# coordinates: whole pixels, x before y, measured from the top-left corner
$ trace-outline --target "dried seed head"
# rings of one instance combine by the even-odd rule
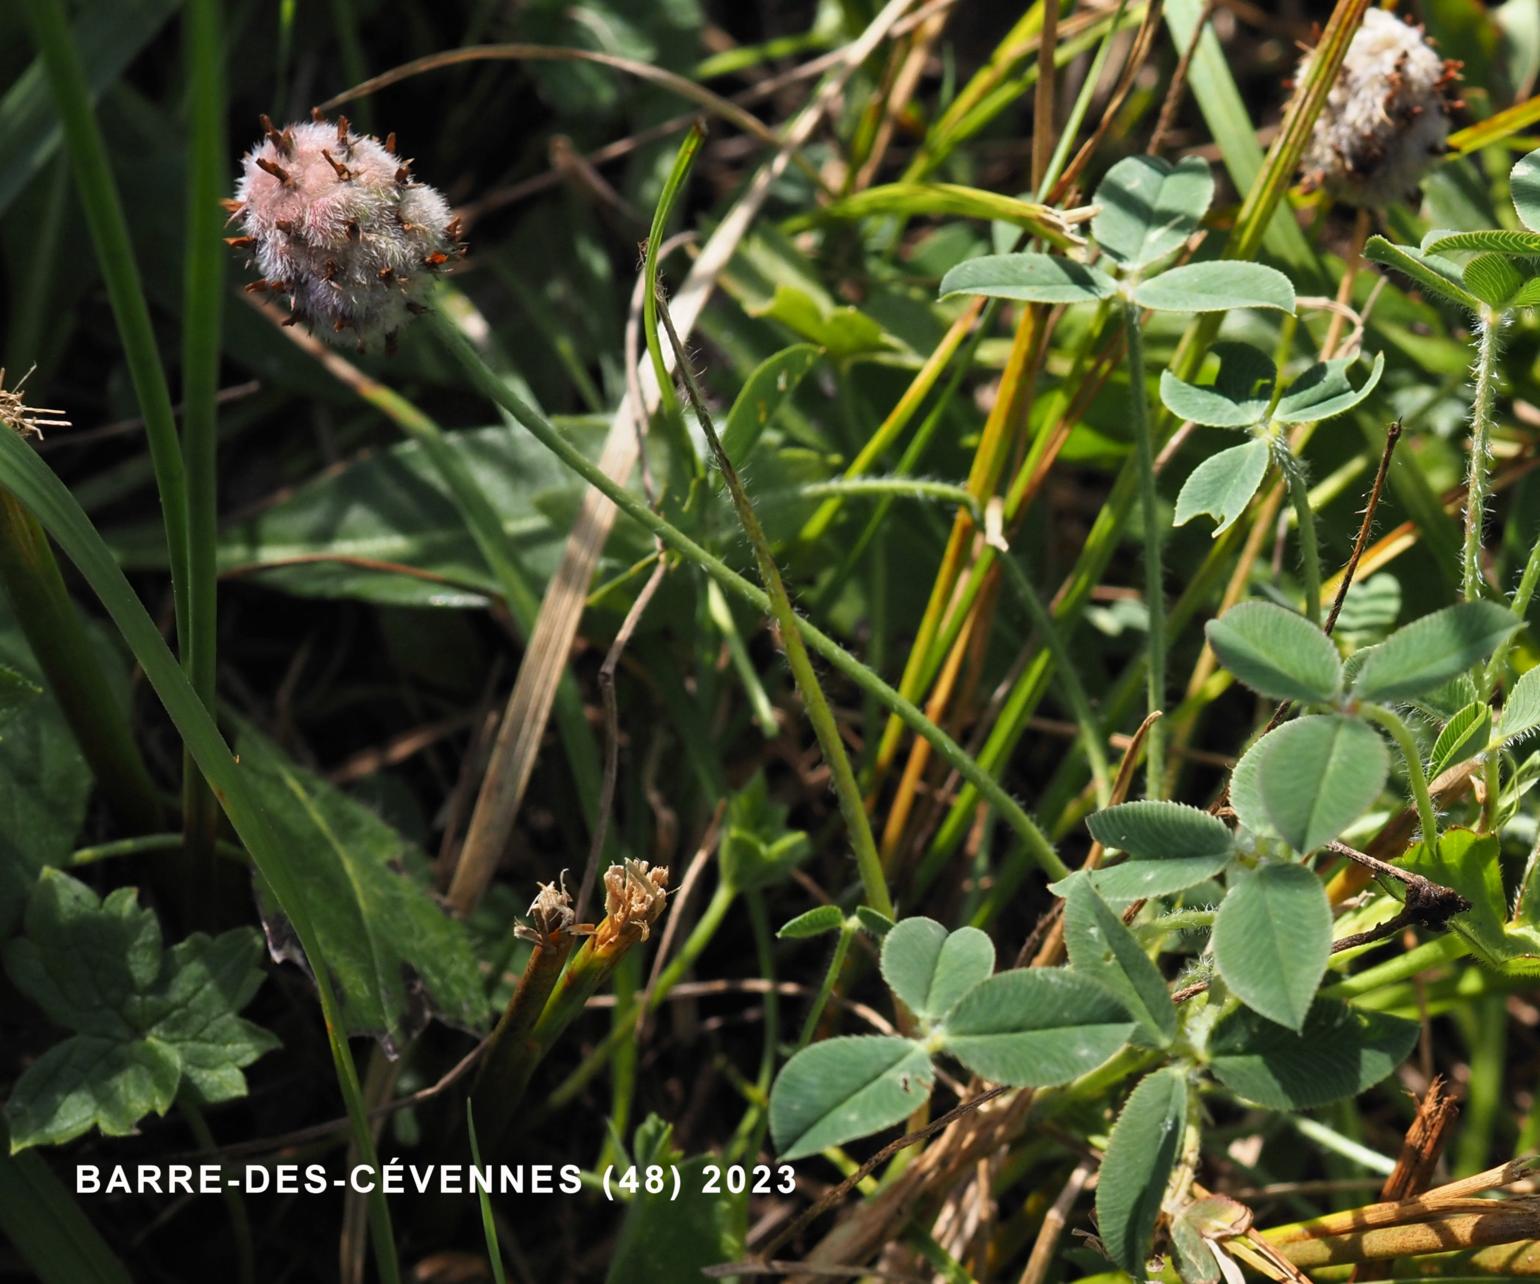
[[[437,190],[398,174],[402,162],[374,137],[353,133],[344,117],[334,124],[318,118],[278,130],[264,118],[264,137],[245,157],[234,204],[245,235],[238,242],[249,250],[267,288],[289,295],[295,315],[324,336],[351,332],[361,349],[378,339],[385,343],[411,314],[421,311],[435,273],[464,253],[449,206]]]
[[[23,388],[31,370],[11,390],[5,387],[5,369],[0,367],[0,424],[24,436],[32,436],[42,440],[45,429],[70,427],[70,421],[63,417],[63,411],[28,406],[23,399]]]
[[[1427,40],[1422,27],[1410,25],[1386,11],[1370,7],[1352,41],[1301,162],[1306,187],[1325,187],[1333,196],[1349,204],[1379,208],[1416,195],[1418,183],[1439,156],[1443,155],[1451,111],[1463,105],[1456,99],[1459,63],[1442,59]],[[1296,77],[1302,82],[1314,53],[1310,50],[1303,59]]]
[[[649,868],[647,862],[627,859],[623,865],[610,866],[603,875],[606,917],[595,931],[595,947],[601,949],[647,940],[652,926],[662,914],[665,904],[669,872],[667,867]]]
[[[563,870],[558,882],[537,884],[538,891],[527,912],[528,926],[521,924],[514,929],[516,935],[540,945],[548,944],[557,935],[571,930],[575,925],[575,911],[572,898],[566,887],[566,871]]]

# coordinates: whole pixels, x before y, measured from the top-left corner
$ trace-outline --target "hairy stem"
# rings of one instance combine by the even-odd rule
[[[527,405],[494,374],[450,320],[437,310],[426,320],[478,389],[497,403],[569,468],[607,497],[616,507],[707,573],[725,589],[764,613],[771,609],[768,595],[608,476],[555,429],[546,418]],[[797,616],[794,624],[812,650],[932,744],[939,756],[981,794],[1006,820],[1041,869],[1053,879],[1065,877],[1069,871],[1035,821],[1002,786],[914,704],[810,622]]]
[[[1487,310],[1478,321],[1478,338],[1472,407],[1472,430],[1468,471],[1468,486],[1465,506],[1462,587],[1464,600],[1473,601],[1480,597],[1483,580],[1481,561],[1483,529],[1487,497],[1490,489],[1490,458],[1493,411],[1498,378],[1498,359],[1502,329],[1507,317]]]
[[[1305,585],[1305,613],[1312,623],[1320,624],[1322,571],[1315,521],[1309,500],[1307,479],[1302,462],[1280,441],[1274,451],[1287,484],[1290,503],[1295,513]]]
[[[867,904],[890,918],[895,912],[862,796],[840,732],[816,674],[794,610],[765,532],[733,463],[722,444],[690,367],[689,360],[666,307],[659,301],[660,315],[693,411],[721,471],[758,566],[787,659],[831,778],[854,852]]]

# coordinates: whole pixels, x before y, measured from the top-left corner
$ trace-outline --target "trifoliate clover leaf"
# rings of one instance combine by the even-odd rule
[[[65,1143],[95,1126],[108,1135],[126,1135],[149,1113],[163,1114],[182,1091],[204,1104],[245,1096],[244,1067],[279,1045],[275,1036],[237,1015],[261,984],[262,939],[254,929],[236,929],[212,938],[199,932],[165,951],[155,914],[139,905],[135,889],[119,889],[101,901],[91,889],[62,871],[46,869],[32,894],[25,917],[25,935],[5,946],[4,964],[11,981],[56,1023],[74,1032],[28,1067],[17,1082],[6,1108],[13,1153],[34,1145]]]

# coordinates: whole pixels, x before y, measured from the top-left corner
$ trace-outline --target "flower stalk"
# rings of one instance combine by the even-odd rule
[[[538,943],[516,993],[492,1037],[494,1041],[476,1081],[473,1100],[482,1124],[482,1139],[488,1151],[495,1152],[512,1125],[536,1067],[633,946],[645,941],[665,908],[668,869],[630,860],[607,869],[604,878],[606,915],[571,958],[564,973],[559,962],[583,927],[569,921],[570,902],[560,893],[566,909],[537,916],[540,897],[530,911],[538,932],[548,927],[547,937],[560,937],[565,945]],[[544,898],[550,891],[549,885],[541,891]]]
[[[1472,430],[1464,520],[1464,539],[1462,563],[1462,591],[1465,601],[1475,601],[1481,596],[1483,579],[1482,560],[1482,537],[1490,480],[1491,443],[1502,326],[1507,318],[1491,309],[1484,309],[1477,323],[1477,355],[1474,370],[1474,394],[1472,404]]]

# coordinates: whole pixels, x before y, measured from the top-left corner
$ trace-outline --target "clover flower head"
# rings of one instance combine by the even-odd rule
[[[249,251],[261,278],[246,288],[288,297],[292,316],[285,324],[303,323],[331,339],[349,333],[363,352],[378,338],[392,351],[397,330],[413,314],[423,311],[434,277],[464,252],[459,222],[440,193],[411,175],[412,162],[397,156],[395,134],[381,140],[354,132],[345,116],[331,123],[317,112],[312,121],[278,129],[263,115],[264,138],[246,154],[235,198],[225,204],[244,231],[229,244]]]
[[[605,917],[595,934],[597,946],[604,948],[648,940],[652,926],[661,915],[665,906],[669,874],[668,867],[649,867],[647,862],[628,859],[622,864],[610,866],[603,875],[605,894]]]
[[[1421,26],[1409,24],[1384,10],[1370,7],[1352,41],[1300,162],[1307,188],[1323,187],[1333,196],[1349,204],[1379,208],[1416,194],[1418,183],[1444,150],[1452,111],[1463,107],[1456,90],[1461,63],[1441,58]],[[1297,74],[1302,81],[1315,53],[1305,53]]]

